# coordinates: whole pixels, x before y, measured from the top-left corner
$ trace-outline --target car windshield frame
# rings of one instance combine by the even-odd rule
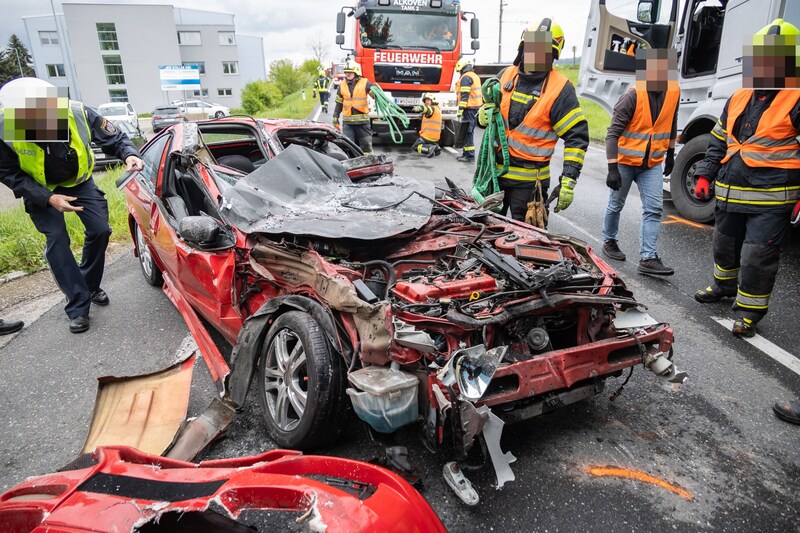
[[[458,15],[454,13],[429,13],[367,9],[365,15],[359,20],[361,29],[360,41],[362,47],[372,49],[387,49],[453,51],[456,46],[456,37],[458,29]],[[449,38],[437,33],[431,34],[435,25],[443,23],[450,34]]]

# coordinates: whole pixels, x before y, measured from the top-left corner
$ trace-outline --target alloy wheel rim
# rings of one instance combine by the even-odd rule
[[[137,243],[139,254],[139,259],[146,276],[152,276],[152,259],[149,248],[144,239],[142,230],[137,225]]]
[[[280,429],[287,432],[296,428],[302,419],[306,407],[308,383],[306,356],[303,344],[295,332],[288,329],[282,329],[275,336],[269,346],[265,361],[265,388],[267,404],[271,417]]]

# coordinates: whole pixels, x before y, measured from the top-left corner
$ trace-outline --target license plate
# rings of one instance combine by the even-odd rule
[[[396,104],[402,106],[412,106],[420,104],[420,99],[412,97],[395,97],[394,99]]]

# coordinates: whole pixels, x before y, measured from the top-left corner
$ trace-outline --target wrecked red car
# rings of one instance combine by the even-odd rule
[[[527,419],[601,393],[607,379],[641,364],[669,381],[683,380],[672,362],[672,328],[646,315],[616,273],[584,243],[571,237],[553,235],[498,215],[478,205],[454,186],[438,191],[432,183],[387,174],[356,184],[348,174],[348,166],[312,148],[292,145],[247,174],[218,166],[204,137],[189,123],[153,140],[144,151],[146,170],[123,178],[136,254],[148,283],[161,285],[180,311],[194,335],[222,395],[239,409],[244,403],[253,375],[257,375],[258,396],[271,438],[284,448],[313,449],[337,439],[343,429],[341,418],[349,409],[378,432],[391,433],[406,425],[419,424],[431,449],[448,448],[462,461],[478,439],[495,469],[499,486],[515,477],[509,466],[514,457],[499,450],[503,423]],[[445,478],[466,503],[477,503],[477,496],[455,461],[445,466]],[[217,329],[235,347],[229,360],[223,357],[209,336],[205,322]]]
[[[363,532],[383,531],[402,532],[445,531],[444,527],[423,497],[401,478],[382,468],[356,461],[329,457],[307,456],[295,451],[273,450],[257,456],[192,463],[142,453],[131,447],[99,447],[56,473],[30,478],[0,496],[0,530],[6,533],[68,533],[89,532],[178,533],[182,532],[229,533],[260,531]]]

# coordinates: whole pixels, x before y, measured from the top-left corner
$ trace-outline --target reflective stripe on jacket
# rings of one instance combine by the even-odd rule
[[[316,80],[313,89],[319,92],[329,92],[330,79],[326,77],[321,77]]]
[[[728,117],[726,127],[726,131],[727,153],[720,163],[724,164],[738,153],[747,167],[761,167],[791,169],[800,169],[800,141],[796,138],[799,132],[792,123],[790,113],[800,100],[800,90],[782,90],[778,92],[768,109],[766,109],[760,119],[755,134],[740,143],[733,134],[736,121],[743,112],[752,98],[754,90],[739,89],[732,96],[728,105]]]
[[[638,167],[642,165],[649,145],[648,167],[651,168],[663,161],[669,148],[674,117],[679,101],[680,91],[677,85],[670,83],[670,87],[666,92],[661,110],[654,124],[652,120],[652,115],[647,91],[642,89],[636,89],[636,107],[631,121],[620,136],[618,143],[618,163]]]
[[[480,108],[483,104],[483,99],[480,80],[479,76],[472,71],[467,72],[458,80],[456,90],[459,100],[460,106],[464,107],[462,97],[462,93],[468,93],[468,97],[466,101],[466,108]],[[469,78],[472,83],[468,86],[462,86],[461,82],[465,77]]]
[[[430,117],[423,114],[421,122],[420,137],[426,140],[434,143],[439,141],[441,136],[442,124],[443,124],[441,111],[437,105],[433,105],[427,109],[432,109],[432,113]]]
[[[82,103],[71,100],[68,115],[68,122],[70,137],[70,147],[76,152],[78,161],[78,172],[76,177],[67,181],[56,184],[48,184],[45,174],[45,155],[43,149],[33,142],[12,142],[8,143],[18,155],[20,169],[51,191],[58,187],[72,187],[84,182],[90,178],[95,162],[94,154],[91,148],[91,134],[86,114]]]
[[[516,87],[518,67],[513,66],[506,68],[500,81],[500,85],[505,88],[509,82],[513,84],[508,92],[504,88],[500,108],[505,124],[509,152],[511,156],[526,160],[544,163],[549,163],[554,153],[557,142],[559,138],[550,119],[550,114],[553,104],[567,83],[569,79],[558,71],[551,71],[544,85],[542,93],[535,105],[529,111],[522,122],[513,130],[509,131],[508,120],[511,101],[511,95]],[[510,179],[520,179],[509,176],[504,176]]]
[[[352,95],[349,86],[345,80],[340,85],[342,98],[343,112],[343,121],[349,123],[357,122],[361,123],[365,122],[369,122],[369,109],[368,96],[366,88],[368,82],[366,78],[362,77],[356,82]],[[357,110],[360,114],[353,114],[353,110]]]

